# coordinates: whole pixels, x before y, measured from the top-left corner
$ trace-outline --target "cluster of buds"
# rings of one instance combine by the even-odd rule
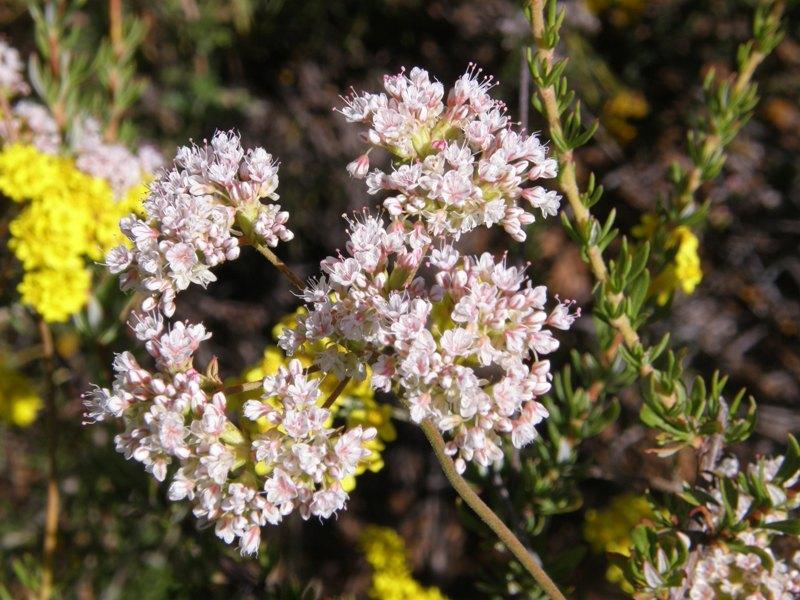
[[[341,482],[352,475],[371,452],[364,446],[377,435],[375,429],[358,426],[346,430],[330,428],[330,411],[319,406],[319,379],[309,379],[297,360],[280,369],[276,376],[264,378],[264,398],[245,403],[244,416],[260,423],[236,425],[228,416],[228,403],[225,392],[209,390],[210,381],[193,367],[193,357],[202,341],[210,337],[202,325],[177,322],[167,331],[161,314],[134,315],[132,328],[156,363],[155,372],[143,368],[129,351],[117,355],[114,362],[115,379],[111,388],[95,388],[84,396],[88,421],[122,419],[126,429],[115,438],[118,452],[141,463],[159,481],[166,480],[170,463],[177,462],[179,466],[170,484],[169,497],[175,501],[189,498],[194,504],[193,512],[200,521],[214,524],[217,535],[229,544],[237,538],[243,554],[258,551],[262,526],[276,524],[295,509],[306,519],[314,515],[325,519],[344,507],[347,497]]]
[[[90,175],[108,181],[116,198],[121,198],[132,188],[150,177],[163,166],[163,157],[156,149],[148,145],[142,145],[136,155],[121,144],[111,143],[104,140],[99,122],[92,118],[85,118],[75,124],[72,133],[71,146],[74,150],[78,169]]]
[[[16,49],[0,38],[0,140],[4,142],[18,142],[31,144],[41,151],[48,154],[57,154],[61,147],[61,137],[57,124],[48,110],[38,103],[25,99],[18,100],[12,107],[10,101],[18,96],[26,96],[31,92],[23,74],[23,61]]]
[[[2,39],[0,39],[0,95],[7,98],[19,94],[27,94],[29,91],[29,87],[23,75],[23,70],[24,64],[18,51]]]
[[[370,172],[367,152],[348,165],[348,170],[353,177],[365,177],[370,195],[386,190],[391,194],[383,203],[390,215],[423,222],[433,236],[445,234],[456,238],[478,226],[500,224],[517,242],[526,239],[524,227],[535,220],[535,215],[518,204],[520,198],[545,216],[557,213],[560,201],[558,193],[528,183],[557,176],[557,161],[547,157],[547,150],[538,137],[517,131],[507,115],[504,104],[488,94],[494,84],[491,77],[481,78],[481,71],[471,66],[457,81],[446,97],[441,82],[431,81],[427,71],[414,67],[407,76],[405,71],[384,78],[385,93],[353,93],[340,111],[348,121],[367,125],[366,140],[371,146],[386,149],[398,160],[389,173],[376,168]]]
[[[559,345],[550,328],[568,329],[577,315],[569,311],[569,304],[559,303],[549,313],[545,311],[546,290],[543,286],[533,287],[522,271],[484,253],[480,258],[463,257],[449,244],[430,251],[431,239],[418,223],[408,232],[398,221],[387,228],[380,218],[369,216],[350,223],[347,256],[330,257],[321,263],[325,276],[304,291],[304,299],[311,305],[308,314],[298,316],[298,328],[285,330],[280,343],[289,354],[308,341],[333,340],[315,359],[320,369],[340,376],[363,377],[368,365],[372,371],[372,385],[377,389],[398,391],[416,423],[430,418],[450,439],[446,448],[461,473],[469,460],[485,467],[503,461],[501,436],[508,433],[515,447],[522,447],[536,437],[535,426],[548,412],[536,399],[550,389],[550,363],[539,356],[553,352]],[[432,283],[415,273],[425,259],[432,273]]]
[[[263,243],[274,247],[279,241],[290,241],[294,235],[285,226],[288,216],[278,205],[261,203],[263,199],[277,199],[278,167],[271,155],[262,148],[244,150],[237,135],[231,132],[219,132],[201,146],[186,146],[178,150],[172,169],[163,173],[152,185],[144,204],[145,218],[133,214],[121,221],[121,229],[132,243],[132,248],[122,245],[111,250],[106,259],[109,269],[120,276],[123,289],[137,289],[147,294],[141,308],[146,311],[158,308],[167,316],[174,315],[176,294],[193,283],[205,286],[216,279],[211,269],[223,262],[237,258],[240,251],[237,224],[250,243]]]
[[[697,562],[688,574],[686,589],[687,597],[693,600],[715,600],[719,598],[739,598],[787,600],[800,596],[800,552],[796,552],[790,561],[777,558],[770,547],[766,536],[758,536],[750,532],[739,535],[736,542],[740,545],[750,548],[750,552],[734,552],[728,545],[715,545],[711,547],[705,547],[698,551]]]

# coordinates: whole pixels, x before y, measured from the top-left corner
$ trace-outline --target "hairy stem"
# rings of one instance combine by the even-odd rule
[[[287,277],[294,287],[301,291],[305,288],[305,284],[301,278],[297,275],[276,255],[265,245],[259,243],[254,245],[257,251],[260,253],[285,276]]]
[[[564,596],[552,580],[537,562],[531,554],[515,535],[479,496],[465,479],[458,473],[452,460],[446,453],[444,440],[435,425],[429,420],[424,420],[421,426],[432,447],[437,458],[448,480],[462,499],[499,538],[551,598],[558,600],[566,600]]]
[[[559,184],[572,210],[575,220],[580,227],[590,227],[593,218],[589,210],[583,203],[577,181],[575,163],[572,150],[559,151],[555,149],[559,162]],[[537,55],[542,58],[548,68],[552,67],[554,50],[544,43],[545,26],[544,15],[545,0],[531,0],[530,5],[532,33],[537,47]],[[563,134],[555,87],[551,85],[537,89],[543,103],[544,111],[552,137],[562,138]],[[608,268],[603,258],[601,248],[592,244],[586,250],[592,272],[596,280],[603,285],[608,282]],[[627,316],[623,314],[611,324],[622,334],[625,345],[632,349],[637,349],[641,344],[637,333]],[[605,293],[612,304],[618,305],[623,299],[609,290]]]
[[[39,596],[40,600],[49,600],[52,594],[54,577],[53,573],[55,553],[57,546],[57,538],[59,515],[59,494],[57,474],[57,450],[58,434],[57,411],[55,395],[56,391],[53,379],[53,368],[54,348],[52,334],[46,322],[40,318],[39,325],[39,330],[42,341],[43,353],[42,363],[45,374],[45,415],[47,426],[47,494],[45,518],[45,528],[43,546],[42,576]]]

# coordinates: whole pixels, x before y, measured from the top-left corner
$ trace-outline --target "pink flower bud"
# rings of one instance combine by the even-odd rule
[[[346,168],[351,177],[358,179],[363,179],[367,175],[369,168],[369,158],[367,154],[363,154],[356,159],[348,164]]]

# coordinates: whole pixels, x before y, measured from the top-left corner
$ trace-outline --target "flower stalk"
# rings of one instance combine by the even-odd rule
[[[523,566],[539,584],[549,597],[555,600],[565,600],[565,597],[536,560],[515,535],[479,496],[470,485],[457,471],[452,459],[446,454],[444,441],[436,426],[427,418],[421,426],[448,480],[454,489],[464,501],[499,538]]]
[[[303,290],[305,288],[305,284],[301,278],[296,274],[273,252],[264,244],[258,243],[253,246],[261,254],[279,271],[288,279],[293,286],[299,290]]]

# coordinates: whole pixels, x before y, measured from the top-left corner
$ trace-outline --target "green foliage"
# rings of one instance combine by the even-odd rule
[[[671,350],[666,357],[667,365],[663,370],[657,371],[643,390],[643,402],[639,417],[647,426],[660,432],[657,437],[658,444],[663,447],[659,454],[668,455],[686,447],[699,448],[707,437],[718,435],[728,445],[746,440],[755,428],[756,406],[754,398],[750,395],[745,412],[739,417],[746,391],[740,390],[729,404],[724,400],[723,392],[727,379],[717,372],[713,374],[708,391],[705,382],[700,376],[695,378],[692,386],[688,389],[683,383],[682,363]]]

